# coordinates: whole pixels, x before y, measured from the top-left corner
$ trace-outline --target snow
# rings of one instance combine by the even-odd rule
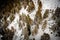
[[[30,15],[29,12],[25,9],[22,7],[18,15],[18,13],[15,14],[15,18],[11,24],[9,24],[8,28],[11,29],[12,25],[15,30],[16,28],[15,36],[14,34],[13,40],[20,40],[21,38],[22,37],[23,38],[24,36],[21,36],[22,32],[22,28],[20,31],[19,29],[19,25],[18,27],[19,23],[18,25],[19,19],[19,14],[23,15],[22,14],[22,13],[26,15],[27,17],[28,13],[30,17],[33,21],[35,16],[37,9],[38,11],[38,7],[37,0],[33,0],[33,1],[35,5],[35,10],[32,11]],[[42,23],[40,26],[39,24],[39,29],[37,30],[39,30],[37,35],[33,36],[31,34],[29,38],[31,39],[34,38],[37,40],[40,40],[41,35],[43,35],[43,33],[48,33],[50,35],[51,39],[51,40],[55,40],[57,38],[53,37],[55,36],[50,34],[51,30],[48,28],[50,27],[54,24],[54,20],[50,19],[52,15],[53,14],[49,14],[49,17],[45,20],[51,20],[47,22],[47,27],[43,32],[42,27]],[[56,9],[57,7],[58,5],[59,7],[58,3],[59,5],[58,0],[41,0],[43,5],[42,8],[42,15],[43,15],[46,9]],[[35,25],[31,26],[34,28]],[[25,25],[23,29],[26,27]],[[17,38],[14,37],[18,36],[17,37]],[[44,19],[43,21],[45,21]],[[8,18],[8,20],[9,20],[9,19]],[[31,28],[31,30],[32,30],[32,29]],[[23,39],[22,39],[22,40],[23,40]]]

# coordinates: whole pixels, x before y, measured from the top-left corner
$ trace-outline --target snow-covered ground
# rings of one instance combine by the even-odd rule
[[[19,13],[20,14],[16,13],[15,16],[15,18],[12,23],[7,27],[9,28],[10,30],[12,25],[14,28],[15,30],[16,28],[15,36],[14,34],[13,40],[20,40],[20,39],[25,37],[24,36],[23,34],[21,37],[22,31],[23,28],[24,30],[25,25],[22,29],[20,29],[19,28],[19,22],[18,24],[19,20],[19,14],[23,15],[21,14],[24,13],[27,17],[28,13],[29,15],[30,17],[33,21],[35,16],[37,9],[38,11],[38,5],[37,1],[39,0],[33,0],[33,1],[35,5],[35,10],[31,12],[31,13],[30,15],[29,12],[27,10],[22,7],[22,8]],[[34,38],[37,40],[40,40],[41,35],[43,35],[43,33],[48,33],[50,36],[51,40],[55,40],[59,39],[52,34],[50,34],[52,30],[49,29],[49,27],[51,27],[54,23],[55,21],[51,19],[50,19],[52,15],[53,14],[49,14],[49,17],[46,19],[42,21],[48,20],[47,21],[47,28],[43,31],[41,27],[42,25],[41,24],[39,25],[38,34],[33,36],[31,34],[29,38],[31,39]],[[59,0],[41,0],[42,4],[42,17],[46,9],[56,9],[58,5],[59,8],[60,6],[59,2],[60,4]],[[33,27],[34,27],[34,26],[33,25]],[[23,40],[24,39],[22,39],[22,40]]]

